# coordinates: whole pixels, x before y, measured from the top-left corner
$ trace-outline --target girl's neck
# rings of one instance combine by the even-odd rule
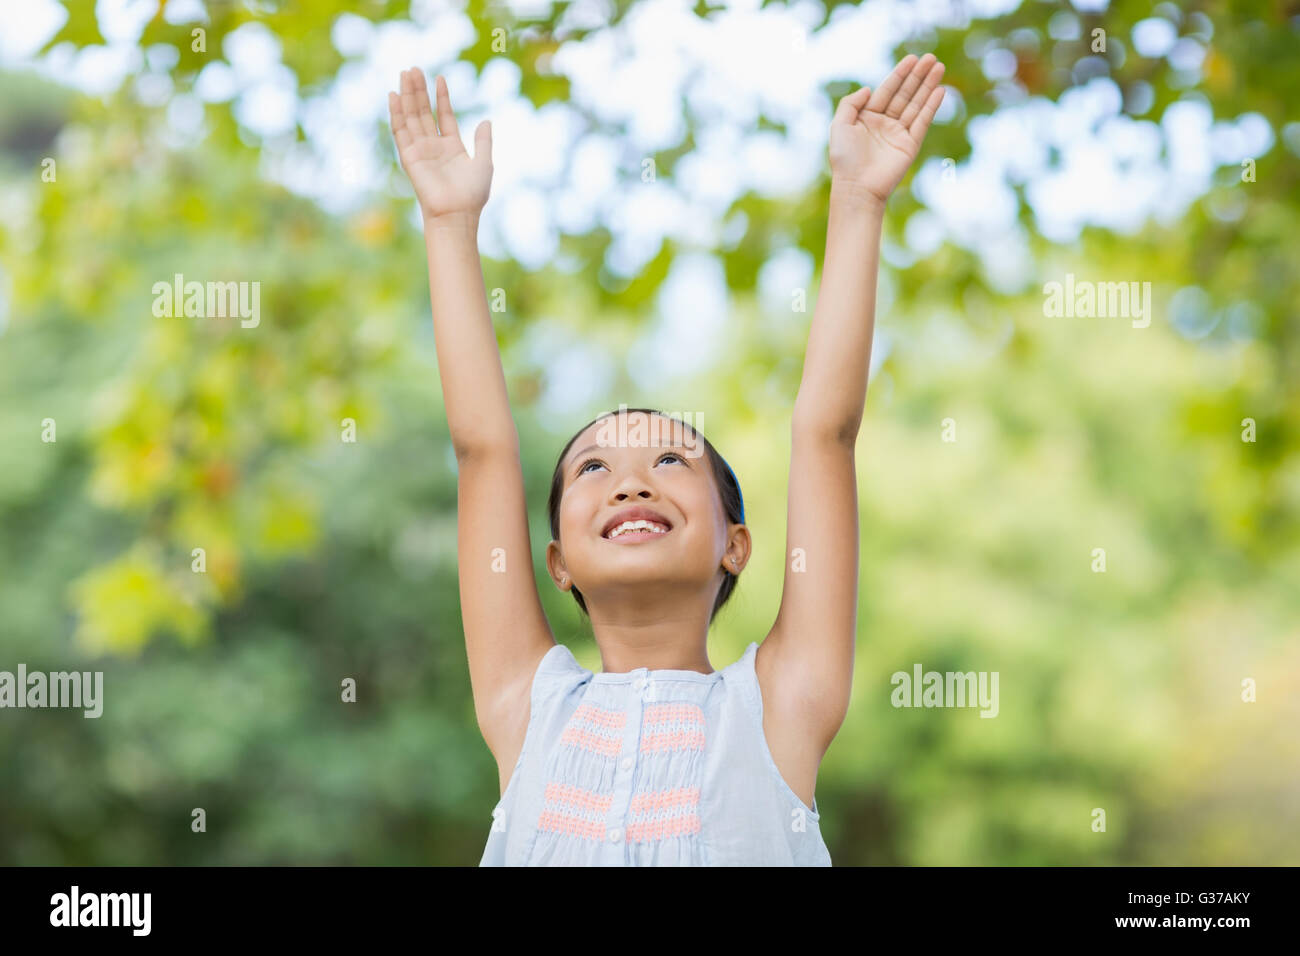
[[[596,641],[601,653],[603,673],[615,674],[624,673],[643,667],[652,670],[673,670],[694,671],[705,675],[715,672],[708,658],[705,634],[692,639],[683,639],[680,632],[670,637],[649,634],[613,635],[597,631]]]

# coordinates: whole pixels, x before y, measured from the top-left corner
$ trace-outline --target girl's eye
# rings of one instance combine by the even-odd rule
[[[593,465],[604,465],[599,459],[589,459],[581,465],[577,474],[580,476],[586,473],[589,467]],[[675,460],[679,463],[685,464],[682,458],[678,455],[674,453],[665,453],[656,461],[656,465],[666,459],[671,459]]]

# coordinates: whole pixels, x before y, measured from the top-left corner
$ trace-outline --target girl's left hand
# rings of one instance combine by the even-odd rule
[[[840,100],[832,121],[829,137],[829,156],[833,180],[862,189],[883,204],[915,158],[945,92],[940,84],[945,68],[932,53],[917,59],[913,53],[905,57],[875,92],[865,86]]]

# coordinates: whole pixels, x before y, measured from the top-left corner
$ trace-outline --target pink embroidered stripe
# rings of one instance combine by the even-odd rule
[[[703,750],[705,745],[704,733],[697,731],[667,731],[669,732],[644,734],[641,741],[640,749],[642,753],[649,752],[681,750]]]
[[[564,732],[561,738],[562,742],[602,756],[611,757],[617,756],[622,748],[622,737],[609,737],[581,728],[570,726]]]
[[[583,703],[576,709],[571,720],[574,723],[586,721],[598,727],[613,730],[620,730],[625,726],[626,714],[621,711],[603,709],[589,703]]]
[[[608,757],[616,756],[622,748],[622,733],[626,723],[626,713],[598,707],[589,703],[583,703],[574,712],[561,737],[562,742],[596,754]]]
[[[694,807],[698,805],[700,792],[698,787],[689,788],[684,787],[660,791],[644,791],[633,796],[629,808],[631,813],[646,813],[686,807]]]
[[[552,781],[546,786],[545,797],[547,806],[558,810],[573,809],[603,815],[607,813],[612,803],[612,795],[604,795],[585,789]]]
[[[655,820],[629,825],[625,831],[628,842],[645,842],[696,833],[700,832],[700,822],[698,816],[694,813],[665,820]]]
[[[705,720],[702,709],[697,705],[690,703],[666,703],[664,704],[650,704],[645,708],[644,727],[654,727],[665,724],[682,724],[704,730]]]
[[[539,831],[549,831],[585,839],[601,840],[605,834],[605,827],[602,822],[590,820],[577,816],[547,810],[542,812],[538,825]]]

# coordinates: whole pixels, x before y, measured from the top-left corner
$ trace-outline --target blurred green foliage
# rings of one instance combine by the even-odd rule
[[[93,721],[74,711],[0,711],[0,862],[7,864],[477,863],[497,797],[497,770],[474,722],[457,600],[455,466],[440,409],[422,242],[395,187],[354,214],[333,217],[261,177],[258,145],[222,102],[206,104],[209,137],[185,150],[160,145],[164,108],[141,106],[129,82],[103,102],[16,75],[2,81],[0,363],[0,669],[104,671],[105,713]],[[816,794],[835,863],[1224,864],[1300,862],[1300,612],[1300,330],[1295,255],[1300,202],[1295,159],[1278,139],[1249,184],[1229,165],[1183,219],[1122,236],[1091,228],[1070,248],[1032,239],[1039,273],[1150,278],[1159,302],[1196,283],[1219,311],[1249,300],[1260,316],[1249,338],[1181,336],[1162,312],[1141,332],[1120,319],[1044,319],[1039,289],[1011,297],[988,288],[975,256],[953,245],[884,275],[894,347],[871,388],[859,450],[861,530],[860,633],[852,713],[824,761]],[[624,402],[698,411],[742,480],[757,552],[711,640],[714,667],[725,666],[771,625],[781,590],[789,407],[798,385],[809,314],[769,315],[753,289],[761,264],[792,243],[822,261],[826,182],[797,200],[744,195],[745,235],[719,255],[732,295],[726,355],[692,381],[646,392],[622,371],[600,409]],[[657,289],[681,250],[670,242],[634,282],[612,282],[601,265],[613,237],[603,229],[562,240],[575,272],[486,260],[487,287],[508,289],[509,311],[495,317],[520,432],[542,597],[557,634],[594,670],[600,663],[577,609],[540,574],[549,473],[563,440],[590,416],[551,422],[535,406],[548,375],[521,345],[531,322],[543,316],[561,333],[626,351],[644,330]],[[1294,10],[1262,1],[1179,4],[1183,32],[1214,24],[1199,87],[1219,118],[1255,110],[1280,131],[1300,94]],[[933,127],[925,154],[965,158],[969,121],[997,109],[994,87],[964,50],[971,35],[1008,39],[1025,90],[1054,99],[1075,81],[1084,41],[1051,40],[1045,26],[1064,6],[1030,1],[1004,17],[931,33],[898,52],[935,50],[964,101],[958,121]],[[239,24],[257,19],[275,32],[304,95],[324,89],[341,65],[329,28],[342,11],[377,20],[406,16],[407,2],[210,3],[204,54],[191,51],[191,24],[148,23],[141,44],[175,46],[175,89],[186,90]],[[522,67],[521,93],[537,106],[568,92],[549,64],[561,11],[527,22],[479,2],[468,5],[481,32],[463,56],[478,66],[504,54]],[[1000,671],[1001,715],[891,708],[889,675],[919,662],[927,669]],[[174,276],[262,281],[262,324],[153,317],[151,287]],[[1165,63],[1128,52],[1101,67],[1123,87],[1151,83],[1154,117],[1183,95]],[[102,43],[91,2],[68,0],[69,20],[52,42]],[[1080,20],[1123,38],[1150,5],[1119,1]],[[895,245],[918,203],[904,185],[892,201],[886,234]],[[694,117],[681,147],[662,156],[662,176],[694,140]],[[1258,703],[1241,703],[1242,679],[1258,681]],[[192,808],[206,809],[207,833],[190,832]],[[340,703],[340,682],[356,679],[357,703]],[[45,156],[58,158],[57,181],[40,181]],[[1094,807],[1107,810],[1107,833],[1091,831]],[[943,419],[956,421],[957,442],[938,440]],[[491,28],[504,29],[508,52],[493,52]],[[1090,570],[1097,547],[1106,548],[1107,573]],[[1214,214],[1226,202],[1246,206],[1237,219]],[[344,419],[356,421],[357,442],[340,441]],[[1245,418],[1256,421],[1258,441],[1240,440]]]

